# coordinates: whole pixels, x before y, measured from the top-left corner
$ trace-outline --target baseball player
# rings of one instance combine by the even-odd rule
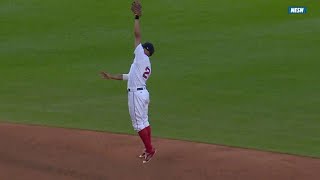
[[[133,127],[135,131],[137,131],[141,139],[144,144],[145,148],[143,152],[139,157],[143,159],[143,163],[149,162],[156,152],[155,148],[153,148],[151,141],[151,127],[148,120],[149,93],[146,87],[146,83],[151,74],[151,64],[149,58],[153,55],[154,51],[154,47],[152,43],[148,42],[141,44],[141,40],[140,25],[139,19],[141,16],[141,4],[137,1],[133,1],[131,9],[135,15],[134,28],[135,42],[134,59],[128,74],[112,74],[105,72],[101,72],[101,74],[104,79],[119,80],[127,80],[128,100],[129,113],[131,118]]]

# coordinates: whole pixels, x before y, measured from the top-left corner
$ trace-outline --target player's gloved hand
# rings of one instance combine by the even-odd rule
[[[139,16],[139,17],[142,16],[142,6],[139,0],[135,0],[132,4],[131,7],[131,11],[132,11],[134,15]]]

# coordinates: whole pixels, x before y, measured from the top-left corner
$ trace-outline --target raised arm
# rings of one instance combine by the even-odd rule
[[[141,42],[141,36],[140,25],[139,16],[136,15],[135,20],[134,27],[135,43],[135,49]]]
[[[141,42],[141,38],[140,23],[139,18],[141,17],[142,13],[142,8],[141,4],[139,0],[136,0],[132,3],[131,10],[133,13],[135,17],[134,27],[135,43],[135,49]]]

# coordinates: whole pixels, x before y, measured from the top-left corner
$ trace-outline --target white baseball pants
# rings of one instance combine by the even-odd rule
[[[143,90],[132,91],[128,92],[128,103],[130,116],[132,121],[132,125],[134,129],[134,130],[138,132],[147,127],[150,125],[148,119],[148,106],[150,101],[149,98],[149,93],[147,89],[143,89]]]

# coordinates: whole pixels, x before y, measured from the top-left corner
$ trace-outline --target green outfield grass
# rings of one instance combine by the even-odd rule
[[[205,0],[143,1],[144,15],[141,20],[143,39],[153,41],[157,51],[152,59],[153,73],[148,84],[151,95],[150,119],[156,136],[252,148],[320,157],[320,55],[319,51],[320,33],[320,3],[316,1],[286,0],[282,1],[272,0],[219,1]],[[50,0],[1,0],[0,5],[0,72],[1,76],[0,101],[0,120],[12,122],[99,130],[133,134],[127,108],[126,82],[102,81],[98,74],[102,69],[115,73],[128,71],[133,57],[133,17],[129,10],[131,1],[108,0],[109,1],[85,0],[54,1]],[[303,15],[289,15],[287,8],[293,5],[308,6],[308,13]]]

